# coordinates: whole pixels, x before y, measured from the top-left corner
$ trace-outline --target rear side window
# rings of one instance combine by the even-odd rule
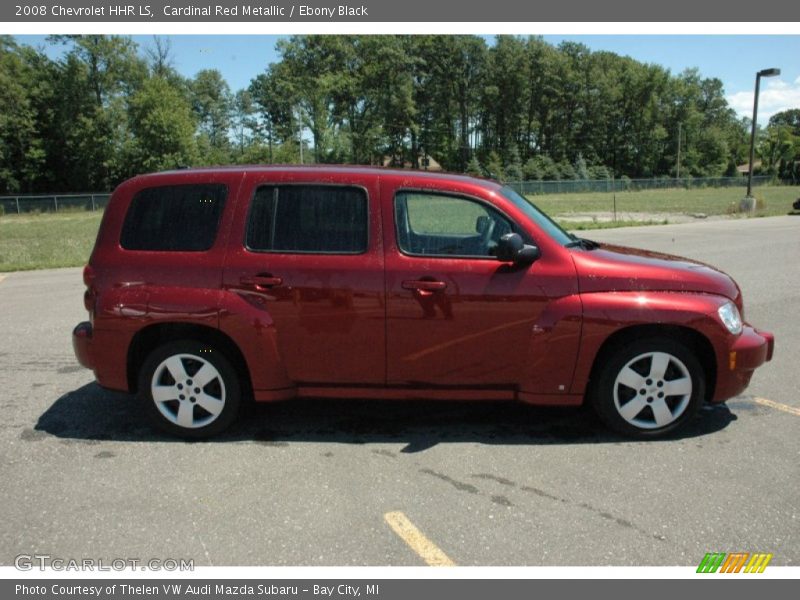
[[[191,184],[145,188],[137,193],[132,200],[123,225],[120,243],[123,248],[129,250],[162,251],[204,251],[213,247],[227,194],[227,186],[219,184]]]
[[[287,186],[263,186],[258,188],[254,196],[250,211],[246,239],[246,248],[256,251],[299,253],[357,254],[366,251],[368,238],[367,197],[365,191],[359,188],[326,186],[322,185],[291,185]]]

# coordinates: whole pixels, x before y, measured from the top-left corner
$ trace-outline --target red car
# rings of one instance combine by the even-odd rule
[[[703,402],[720,403],[744,391],[757,367],[772,358],[774,336],[743,323],[741,291],[730,277],[706,265],[677,257],[598,244],[572,236],[516,192],[497,183],[462,176],[356,167],[254,167],[181,170],[135,177],[117,188],[106,210],[91,259],[84,271],[86,307],[91,318],[73,330],[75,354],[105,388],[139,393],[146,411],[167,431],[187,437],[206,437],[231,425],[243,400],[271,401],[302,397],[410,399],[516,400],[537,405],[576,406],[589,401],[609,426],[633,437],[657,437],[674,431],[690,420]]]

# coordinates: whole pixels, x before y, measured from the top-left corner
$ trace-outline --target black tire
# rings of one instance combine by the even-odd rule
[[[694,417],[702,404],[705,393],[705,372],[695,354],[680,341],[665,337],[651,337],[620,345],[605,357],[605,364],[599,365],[598,375],[590,386],[590,401],[600,418],[612,429],[627,436],[640,439],[653,439],[666,436],[681,428]],[[667,364],[662,377],[658,377],[663,364]],[[670,390],[681,393],[669,394]]]
[[[200,439],[214,436],[229,427],[236,418],[241,404],[241,386],[236,372],[227,357],[207,344],[191,340],[181,340],[167,343],[155,349],[145,360],[139,374],[138,387],[139,395],[152,422],[160,429],[170,434],[189,439]],[[193,380],[195,376],[203,378],[200,382]],[[154,393],[160,396],[159,402],[154,397]],[[173,374],[170,366],[178,373]],[[172,358],[169,366],[165,363]]]

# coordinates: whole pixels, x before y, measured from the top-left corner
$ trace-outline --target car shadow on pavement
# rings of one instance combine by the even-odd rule
[[[205,443],[234,442],[255,442],[272,445],[283,445],[293,442],[325,442],[359,444],[376,443],[405,443],[402,453],[418,452],[444,442],[470,442],[488,444],[546,444],[613,443],[628,440],[611,432],[600,423],[592,411],[584,408],[557,408],[537,407],[511,402],[383,401],[355,400],[302,399],[269,404],[250,405],[245,407],[240,418],[229,430]],[[35,430],[61,438],[102,441],[184,441],[159,432],[153,428],[140,407],[139,400],[131,395],[104,390],[94,382],[61,396],[39,417]],[[690,438],[709,434],[724,428],[737,417],[725,406],[703,408],[695,419],[676,436],[667,439]]]

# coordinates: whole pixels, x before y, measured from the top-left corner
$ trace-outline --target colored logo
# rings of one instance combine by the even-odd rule
[[[699,573],[763,573],[773,556],[771,553],[757,553],[737,552],[735,553],[706,553],[699,565],[696,572]]]

